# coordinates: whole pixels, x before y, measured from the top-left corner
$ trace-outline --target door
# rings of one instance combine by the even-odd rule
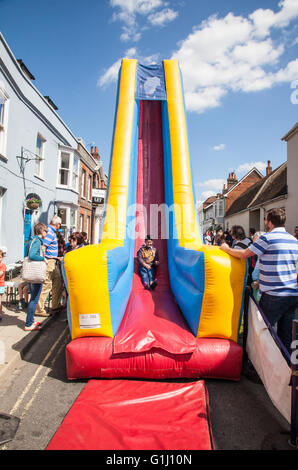
[[[26,248],[31,236],[31,232],[32,216],[32,211],[28,209],[25,209],[24,224],[24,258],[26,254]]]

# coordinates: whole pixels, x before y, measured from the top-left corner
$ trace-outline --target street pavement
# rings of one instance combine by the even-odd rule
[[[23,357],[30,348],[34,342],[43,331],[25,331],[26,311],[21,311],[17,310],[17,304],[11,303],[7,305],[3,301],[3,310],[2,319],[0,322],[0,381],[4,380],[12,370],[19,359]],[[46,328],[55,317],[51,315],[48,317],[36,317],[35,321],[40,321],[42,329]]]

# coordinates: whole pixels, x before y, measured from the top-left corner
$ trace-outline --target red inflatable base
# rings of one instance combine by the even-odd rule
[[[153,348],[149,351],[138,353],[131,353],[113,354],[113,339],[104,337],[86,337],[73,340],[66,347],[66,359],[67,375],[69,379],[112,378],[166,379],[177,378],[215,378],[239,381],[242,367],[242,347],[228,339],[202,338],[196,339],[196,348],[192,353],[175,355],[160,349]]]
[[[203,381],[186,383],[174,383],[131,381],[116,380],[112,381],[102,381],[90,380],[65,418],[62,424],[48,445],[47,450],[210,450],[214,449],[212,437],[209,414],[208,394]],[[120,463],[110,461],[111,464]]]

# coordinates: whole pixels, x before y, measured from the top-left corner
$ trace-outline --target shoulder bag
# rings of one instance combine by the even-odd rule
[[[34,261],[29,259],[30,250],[34,240],[32,240],[28,252],[28,256],[24,258],[22,269],[22,278],[23,280],[33,284],[39,284],[44,282],[46,278],[46,269],[47,267],[45,261]],[[40,252],[42,250],[40,246]]]

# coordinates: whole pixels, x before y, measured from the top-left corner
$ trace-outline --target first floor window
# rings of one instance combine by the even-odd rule
[[[59,184],[64,186],[68,186],[69,182],[69,178],[70,160],[70,154],[66,152],[61,152],[60,160],[59,177]]]
[[[92,175],[89,174],[88,181],[88,200],[91,201],[92,199]]]
[[[67,225],[67,209],[65,208],[59,208],[58,211],[58,215],[61,219],[61,228],[63,228],[65,229]]]
[[[75,228],[76,226],[76,210],[74,209],[70,209],[70,226],[71,228]]]
[[[73,162],[72,179],[72,189],[75,189],[73,190],[78,191],[78,187],[79,171],[79,161],[77,157],[75,155],[73,158]]]
[[[37,135],[36,146],[36,158],[35,175],[41,177],[43,177],[43,163],[44,147],[45,139],[39,134]]]
[[[81,179],[81,197],[85,197],[85,188],[86,176],[86,172],[83,168],[82,170]]]
[[[8,96],[2,88],[0,86],[0,154],[3,155],[5,154],[6,138],[8,110]]]
[[[87,238],[89,241],[90,236],[91,226],[91,220],[90,216],[87,216],[87,226],[86,228]]]
[[[58,208],[58,216],[61,217],[62,222],[61,224],[61,228],[63,231],[65,239],[65,241],[67,241],[70,234],[76,231],[76,221],[77,213],[76,209],[70,207],[64,206]]]
[[[83,231],[84,223],[84,218],[83,214],[80,214],[80,220],[79,231],[81,232]]]

